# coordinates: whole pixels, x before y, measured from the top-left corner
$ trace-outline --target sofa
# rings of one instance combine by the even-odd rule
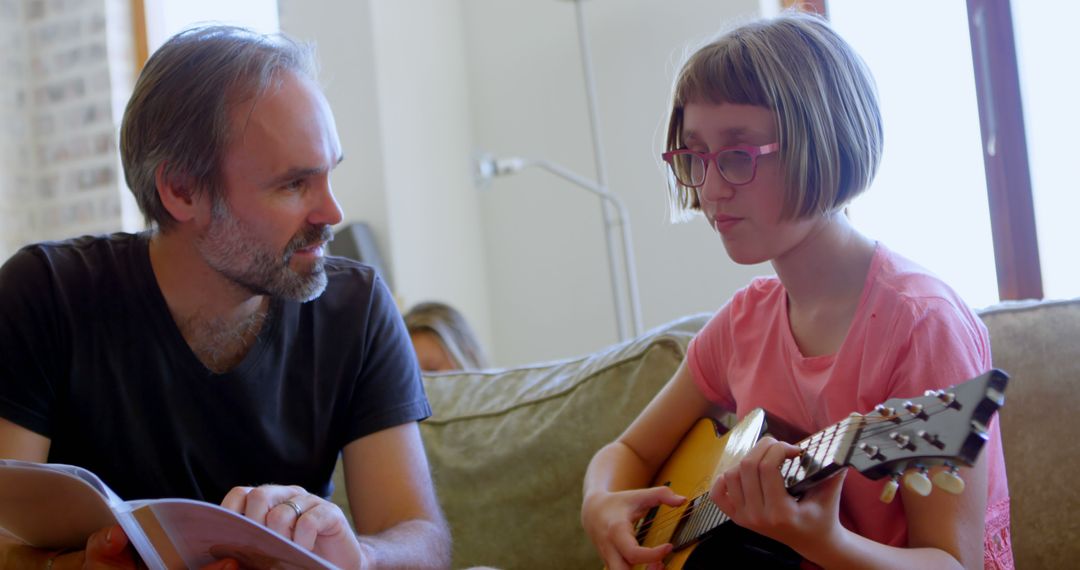
[[[454,569],[480,565],[509,569],[554,568],[602,568],[579,523],[582,478],[588,462],[595,451],[618,435],[676,370],[692,337],[710,317],[703,313],[660,326],[637,338],[579,358],[507,369],[429,375],[423,379],[435,415],[420,425],[437,490],[454,537]],[[1080,492],[1071,480],[1072,468],[1080,465],[1080,363],[1072,356],[1080,341],[1080,299],[1071,300],[1006,303],[979,311],[990,331],[995,365],[1011,375],[1000,416],[1012,504],[1012,541],[1018,569],[1072,567],[1080,557]]]

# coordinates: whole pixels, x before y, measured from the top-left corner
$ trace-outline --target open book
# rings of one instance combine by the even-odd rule
[[[220,558],[235,558],[243,567],[280,569],[335,568],[331,564],[263,525],[214,504],[186,499],[168,499],[123,501],[94,474],[84,468],[60,464],[44,464],[0,459],[0,534],[21,543],[45,549],[83,548],[92,533],[117,523],[124,529],[134,547],[150,569],[169,569],[200,568]]]

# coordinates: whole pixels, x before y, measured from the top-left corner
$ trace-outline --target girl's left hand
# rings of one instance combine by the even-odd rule
[[[257,487],[234,487],[223,500],[222,506],[268,527],[341,568],[366,568],[367,564],[358,539],[340,508],[334,504],[297,486],[262,485]]]
[[[839,502],[846,470],[812,488],[799,500],[787,492],[779,469],[785,459],[797,457],[801,448],[766,436],[761,439],[747,456],[717,479],[712,488],[711,497],[715,504],[738,525],[778,541],[801,553],[809,546],[821,547],[823,542],[835,537],[841,528],[839,520]]]

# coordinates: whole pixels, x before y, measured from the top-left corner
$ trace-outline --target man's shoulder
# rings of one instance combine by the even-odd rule
[[[114,233],[105,235],[86,235],[62,240],[44,241],[27,245],[21,248],[13,257],[28,256],[62,260],[68,258],[88,260],[115,255],[119,253],[128,251],[136,247],[145,247],[145,234]]]
[[[351,259],[333,256],[327,256],[324,261],[324,267],[327,277],[327,286],[323,293],[312,302],[315,307],[335,308],[363,306],[368,307],[379,302],[386,291],[386,287],[376,270],[370,265]]]
[[[10,275],[15,274],[21,275],[44,272],[63,277],[72,273],[76,274],[95,273],[103,269],[114,268],[117,263],[130,258],[133,248],[145,247],[142,236],[137,234],[116,233],[108,235],[89,235],[63,240],[38,242],[24,246],[18,251],[4,264],[3,273]]]
[[[324,266],[329,276],[333,277],[337,276],[344,279],[357,278],[361,279],[372,280],[376,272],[372,266],[349,258],[331,255],[327,255],[324,259]]]
[[[379,279],[377,272],[372,266],[358,261],[342,257],[332,256],[325,256],[324,265],[328,280],[327,292],[334,292],[340,289],[355,291],[360,290],[370,293],[376,286]]]

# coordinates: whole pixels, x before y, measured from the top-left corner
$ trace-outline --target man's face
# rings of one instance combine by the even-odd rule
[[[330,172],[341,160],[341,149],[332,114],[324,97],[311,81],[286,72],[279,76],[281,86],[273,86],[251,106],[251,101],[235,105],[231,113],[231,139],[223,161],[224,198],[213,204],[210,222],[198,239],[197,247],[207,264],[234,283],[255,294],[265,294],[301,301],[315,299],[325,288],[327,279],[323,266],[324,245],[332,238],[331,226],[342,221],[342,213],[331,191]]]

